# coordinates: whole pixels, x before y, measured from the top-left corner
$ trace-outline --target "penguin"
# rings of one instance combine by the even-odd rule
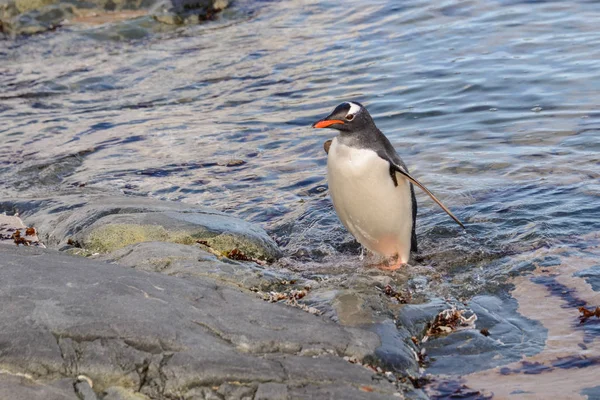
[[[359,243],[371,251],[387,258],[396,257],[396,264],[386,268],[393,270],[409,262],[410,252],[417,252],[416,224],[417,208],[414,186],[418,187],[428,195],[458,224],[464,229],[464,225],[435,195],[409,173],[408,169],[387,138],[377,127],[367,109],[359,102],[344,102],[336,107],[331,114],[313,124],[312,128],[328,128],[337,130],[339,134],[333,139],[325,142],[324,147],[327,154],[327,177],[330,195],[335,210],[341,222]]]

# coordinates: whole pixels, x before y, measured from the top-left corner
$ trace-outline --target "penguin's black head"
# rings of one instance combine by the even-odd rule
[[[330,128],[335,129],[341,132],[353,133],[370,127],[373,123],[372,118],[364,106],[357,102],[344,102],[336,107],[330,115],[316,122],[311,126],[314,128]]]

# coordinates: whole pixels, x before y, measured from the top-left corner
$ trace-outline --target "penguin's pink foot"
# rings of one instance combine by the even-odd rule
[[[406,264],[402,263],[395,263],[394,265],[390,265],[384,264],[378,265],[377,268],[384,271],[394,271],[399,269]]]
[[[404,262],[400,257],[396,258],[393,258],[379,265],[377,265],[377,268],[386,271],[394,271],[406,266],[408,262]]]

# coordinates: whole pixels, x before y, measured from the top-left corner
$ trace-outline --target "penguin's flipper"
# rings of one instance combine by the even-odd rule
[[[328,155],[330,147],[331,146],[332,140],[326,140],[328,141],[324,142],[323,146],[324,150]]]
[[[394,170],[402,175],[415,185],[422,189],[426,194],[430,196],[432,200],[436,202],[454,221],[464,229],[466,229],[462,222],[438,199],[435,195],[416,179],[413,177],[405,170],[401,167],[395,164],[390,164]]]

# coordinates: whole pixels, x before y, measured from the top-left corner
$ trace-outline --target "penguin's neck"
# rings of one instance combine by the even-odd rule
[[[359,149],[369,149],[377,145],[380,140],[379,137],[383,135],[377,131],[365,130],[361,132],[353,132],[353,133],[341,131],[337,138],[337,142],[348,147]]]
[[[353,147],[358,148],[359,146],[359,141],[355,134],[345,133],[346,132],[341,132],[337,137],[337,141],[338,143],[348,147]]]

